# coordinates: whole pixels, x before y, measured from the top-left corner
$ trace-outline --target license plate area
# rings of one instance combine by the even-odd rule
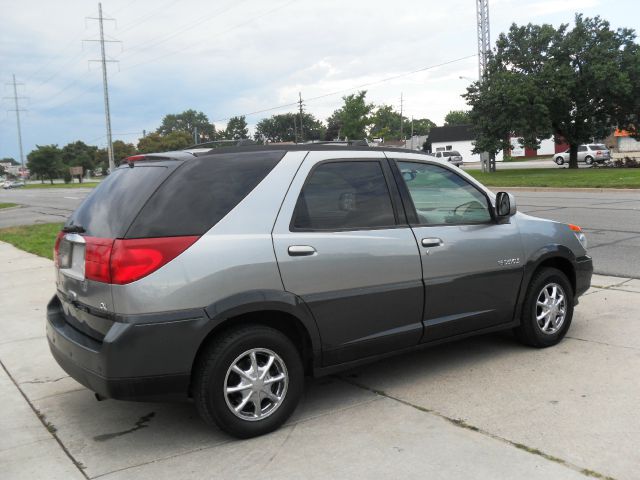
[[[61,241],[58,255],[60,272],[69,277],[79,280],[84,280],[85,276],[85,241],[83,237],[77,234],[67,234]]]

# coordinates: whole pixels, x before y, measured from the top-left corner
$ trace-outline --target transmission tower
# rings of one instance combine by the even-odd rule
[[[478,66],[479,80],[481,80],[487,65],[487,56],[491,49],[490,42],[490,32],[489,9],[488,0],[476,0],[477,18],[478,62]]]
[[[106,58],[105,49],[105,43],[122,43],[117,40],[105,40],[104,35],[104,21],[115,21],[115,19],[103,17],[101,2],[98,5],[98,17],[85,17],[90,20],[97,20],[99,24],[100,39],[96,39],[82,40],[86,42],[99,42],[101,47],[101,60],[89,60],[89,62],[100,62],[102,67],[103,85],[105,112],[105,116],[107,139],[107,151],[110,171],[114,172],[115,166],[112,139],[110,109],[108,89],[107,68],[107,63],[116,62],[118,61]]]
[[[18,96],[17,89],[17,85],[25,85],[21,83],[16,83],[15,74],[12,77],[12,82],[5,85],[11,85],[13,89],[13,97],[3,97],[6,99],[10,99],[14,101],[14,109],[10,109],[9,111],[15,111],[16,115],[17,127],[19,150],[21,165],[22,169],[24,169],[24,159],[22,139],[21,129],[20,112],[26,110],[20,109],[19,100],[27,98],[22,96]]]

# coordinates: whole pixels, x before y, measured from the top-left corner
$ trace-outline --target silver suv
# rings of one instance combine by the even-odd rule
[[[436,158],[442,159],[458,167],[460,167],[463,163],[463,158],[459,152],[454,150],[450,150],[448,151],[438,151],[433,154]]]
[[[517,213],[513,195],[502,192],[495,195],[464,172],[434,157],[405,151],[325,145],[289,145],[195,150],[131,157],[93,191],[67,221],[55,244],[56,293],[47,307],[47,334],[52,355],[71,376],[96,393],[96,397],[135,400],[192,398],[203,420],[243,439],[275,430],[292,414],[303,391],[304,375],[325,375],[401,352],[497,330],[512,329],[527,346],[546,347],[556,344],[566,335],[578,297],[590,287],[592,263],[581,228]]]
[[[603,163],[611,159],[610,151],[604,144],[592,144],[586,145],[587,144],[578,146],[577,158],[578,162],[583,162],[590,166],[594,163]],[[553,160],[560,166],[566,163],[569,163],[569,151],[568,149],[563,152],[556,154]]]

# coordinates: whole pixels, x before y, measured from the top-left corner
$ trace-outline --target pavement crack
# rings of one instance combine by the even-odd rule
[[[613,477],[607,476],[596,471],[579,466],[561,458],[551,455],[536,448],[532,447],[513,441],[470,424],[462,419],[450,417],[435,410],[421,406],[395,396],[383,391],[367,386],[352,379],[341,376],[336,376],[344,382],[397,402],[425,413],[431,414],[445,420],[458,427],[475,432],[527,452],[541,457],[549,461],[555,462],[589,477],[607,480],[615,480]]]
[[[38,384],[53,383],[57,382],[66,378],[68,378],[68,376],[64,376],[51,380],[47,379],[43,380],[36,380],[26,381],[20,382],[20,385],[29,384]]]
[[[47,421],[45,417],[33,404],[29,399],[1,360],[0,361],[0,365],[34,413],[56,441],[60,447],[74,465],[79,471],[83,477],[89,480],[89,477],[85,471],[85,466],[74,457],[61,440],[57,434],[57,430],[54,425]]]
[[[616,348],[621,348],[635,350],[635,351],[640,350],[640,348],[636,347],[609,343],[600,341],[587,339],[576,337],[570,336],[566,336],[565,338],[584,342],[597,344]]]
[[[134,426],[130,429],[118,432],[110,433],[99,435],[94,437],[94,441],[95,440],[99,442],[105,441],[121,436],[134,432],[143,428],[147,428],[150,421],[155,415],[155,412],[150,412],[149,414],[142,416],[136,421]]]

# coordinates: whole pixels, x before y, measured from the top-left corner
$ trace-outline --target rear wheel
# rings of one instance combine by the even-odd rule
[[[555,162],[558,164],[556,165],[562,166],[564,163],[564,158],[559,156],[560,157],[556,157]]]
[[[592,165],[594,161],[593,157],[589,156],[586,156],[585,159],[586,164],[588,165]]]
[[[304,372],[299,353],[289,338],[277,330],[260,325],[251,325],[228,331],[209,345],[201,356],[195,371],[193,395],[198,412],[206,423],[213,425],[238,438],[248,438],[264,434],[276,429],[285,422],[295,409],[303,390]]]
[[[523,306],[520,326],[515,329],[516,335],[521,342],[528,345],[540,348],[551,346],[559,343],[566,334],[571,324],[574,304],[572,287],[564,273],[554,268],[543,268],[536,273],[530,283]]]

